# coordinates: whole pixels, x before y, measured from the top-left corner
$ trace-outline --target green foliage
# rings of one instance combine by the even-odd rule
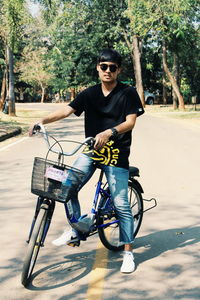
[[[161,85],[162,79],[162,72],[160,56],[161,47],[164,40],[168,50],[168,64],[172,67],[173,62],[172,57],[174,52],[178,56],[180,64],[180,74],[183,79],[187,81],[190,88],[190,94],[196,93],[199,94],[199,70],[198,65],[199,47],[197,37],[199,34],[199,9],[200,3],[196,0],[128,0],[128,8],[125,13],[128,18],[129,16],[131,33],[140,37],[143,41],[143,51],[142,59],[144,79],[145,84],[153,86],[156,88],[156,81],[157,83],[157,89]],[[160,85],[159,83],[159,75],[160,76]],[[157,60],[153,58],[157,56]],[[182,90],[184,93],[184,89],[182,86]],[[159,66],[156,65],[158,61]]]
[[[40,16],[34,18],[28,17],[24,7],[25,0],[0,0],[0,25],[2,29],[0,43],[8,41],[11,46],[15,45],[15,62],[20,60],[30,65],[32,58],[27,55],[27,61],[21,57],[28,45],[30,53],[39,53],[43,49],[45,53],[38,56],[40,60],[37,64],[42,66],[42,70],[48,74],[49,78],[46,83],[52,92],[63,90],[74,87],[87,86],[99,82],[96,70],[96,57],[102,48],[111,47],[119,51],[123,56],[123,72],[120,79],[124,81],[133,81],[134,75],[131,55],[133,36],[138,36],[142,44],[142,53],[141,57],[144,87],[150,91],[162,90],[162,57],[161,48],[163,40],[167,43],[169,67],[173,65],[172,59],[174,52],[179,57],[180,71],[183,94],[187,89],[187,95],[198,94],[200,85],[199,78],[199,42],[198,38],[199,30],[199,1],[195,0],[94,0],[36,0],[42,7]],[[31,80],[31,75],[28,71],[24,79],[36,85],[36,81]],[[4,55],[0,51],[0,59],[4,59]]]
[[[113,47],[120,39],[121,34],[116,34],[114,22],[117,24],[118,15],[113,12],[111,2],[109,7],[104,1],[95,1],[91,2],[85,1],[66,1],[58,10],[58,14],[49,28],[49,34],[51,37],[52,50],[48,54],[53,57],[54,65],[53,63],[54,71],[57,75],[54,87],[55,90],[73,87],[86,86],[98,81],[96,69],[96,57],[101,49],[105,47]],[[102,18],[99,18],[100,8],[102,13],[101,14]]]
[[[26,15],[25,10],[24,3],[26,2],[23,0],[3,0],[2,3],[2,8],[1,13],[2,11],[1,23],[3,27],[2,34],[1,34],[5,40],[8,45],[13,49],[17,41],[21,39],[23,31],[22,29],[24,25],[24,20]]]

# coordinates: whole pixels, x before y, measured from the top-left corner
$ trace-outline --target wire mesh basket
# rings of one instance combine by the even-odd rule
[[[33,166],[31,188],[31,192],[36,195],[51,199],[57,201],[65,203],[78,191],[83,179],[85,174],[81,171],[75,168],[68,166],[64,164],[59,164],[56,162],[48,160],[43,158],[35,157]]]

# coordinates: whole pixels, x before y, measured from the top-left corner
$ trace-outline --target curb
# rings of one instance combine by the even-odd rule
[[[17,127],[17,128],[8,130],[0,129],[0,142],[12,137],[16,136],[17,135],[21,134],[22,130],[20,127]]]

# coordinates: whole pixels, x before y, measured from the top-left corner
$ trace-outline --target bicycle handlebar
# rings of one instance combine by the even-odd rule
[[[47,145],[49,151],[53,152],[54,153],[61,154],[67,156],[71,156],[75,154],[82,146],[91,144],[91,146],[94,142],[96,140],[92,137],[89,137],[85,139],[82,143],[77,142],[75,142],[80,144],[76,147],[70,152],[65,152],[57,150],[54,150],[52,149],[56,142],[60,142],[56,140],[54,141],[56,141],[54,145],[52,147],[50,144],[49,140],[49,136],[44,125],[42,124],[38,124],[34,126],[33,130],[33,134],[37,134],[35,133],[39,132],[44,135],[43,136]]]

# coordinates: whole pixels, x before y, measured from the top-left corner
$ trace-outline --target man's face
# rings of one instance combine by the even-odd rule
[[[103,82],[107,83],[111,83],[116,81],[119,74],[121,70],[116,63],[112,62],[99,62],[101,63],[97,64],[97,70],[99,74],[100,80]]]

